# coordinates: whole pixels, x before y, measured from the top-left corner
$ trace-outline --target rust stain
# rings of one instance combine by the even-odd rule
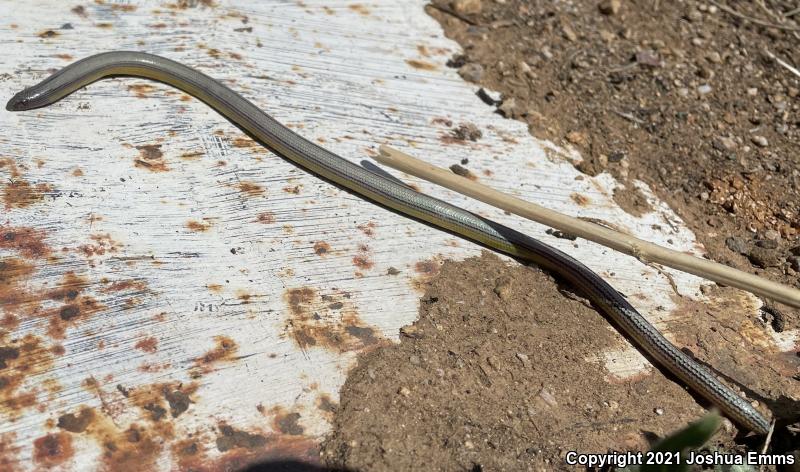
[[[360,4],[351,4],[347,6],[349,9],[358,13],[362,15],[367,16],[371,13],[369,9],[365,6]]]
[[[581,206],[586,206],[590,203],[590,199],[587,197],[581,194],[574,192],[569,197],[576,203]]]
[[[274,213],[267,211],[268,212],[263,212],[258,215],[257,218],[257,222],[264,224],[270,224],[275,223],[276,219],[274,215]]]
[[[25,208],[43,200],[46,194],[53,191],[53,186],[49,184],[38,184],[34,185],[22,178],[22,174],[13,159],[4,158],[0,160],[0,170],[5,170],[9,176],[9,182],[3,189],[3,201],[5,202],[7,210],[13,208]]]
[[[289,311],[289,315],[285,325],[286,332],[301,349],[316,347],[328,349],[339,353],[360,349],[375,343],[378,339],[377,334],[372,328],[364,327],[358,316],[355,308],[349,300],[349,293],[337,291],[330,295],[320,295],[311,287],[302,287],[287,290],[284,295]]]
[[[73,7],[70,11],[82,17],[86,17],[86,11],[84,6],[80,5]]]
[[[104,471],[118,471],[122,472],[148,470],[155,470],[157,461],[164,446],[169,440],[174,439],[174,427],[169,422],[150,422],[145,426],[134,423],[126,425],[119,424],[110,417],[96,412],[92,408],[83,407],[78,414],[65,414],[58,418],[58,427],[73,434],[79,434],[88,440],[94,441],[99,447],[101,451],[99,458],[100,463],[98,469]],[[118,386],[118,390],[129,398],[135,394]]]
[[[134,345],[135,348],[148,353],[153,353],[157,351],[157,347],[158,343],[157,339],[151,336],[140,340]]]
[[[416,69],[432,71],[437,69],[437,66],[428,62],[414,59],[408,59],[404,61],[412,67]]]
[[[101,256],[107,253],[116,253],[122,245],[111,238],[110,234],[106,233],[104,234],[96,234],[89,237],[93,242],[93,243],[81,245],[77,249],[87,257]]]
[[[45,294],[46,298],[63,303],[60,307],[43,311],[44,316],[48,317],[50,321],[48,332],[53,338],[62,339],[67,328],[81,320],[106,308],[94,298],[81,293],[91,284],[84,278],[78,276],[72,272],[67,272],[58,287],[51,290]]]
[[[250,294],[242,291],[238,291],[236,297],[237,295],[237,299],[241,300],[243,304],[249,304],[251,299],[254,296]]]
[[[19,458],[19,452],[21,448],[17,445],[16,434],[17,433],[11,432],[0,434],[0,470],[11,472],[19,471],[18,466],[21,462]]]
[[[369,258],[369,247],[363,244],[358,246],[359,254],[355,255],[352,259],[352,263],[358,268],[364,270],[368,270],[372,268],[374,264]]]
[[[338,405],[333,401],[327,393],[323,393],[317,398],[316,403],[317,408],[324,413],[327,413],[326,417],[331,418],[333,414],[337,411]]]
[[[101,289],[101,292],[106,293],[111,293],[127,291],[140,292],[149,290],[145,281],[133,279],[128,280],[116,281]]]
[[[211,223],[204,221],[190,220],[185,225],[188,229],[194,232],[204,232],[208,231],[211,227]]]
[[[3,194],[3,199],[5,203],[6,209],[15,208],[23,208],[28,207],[44,199],[46,194],[53,191],[54,187],[52,185],[43,183],[32,185],[28,182],[24,180],[13,180],[5,186]]]
[[[237,358],[238,346],[235,341],[228,337],[223,335],[214,336],[215,343],[215,347],[207,352],[202,356],[195,359],[195,367],[191,370],[192,378],[197,378],[212,371],[213,365],[218,362],[232,361]]]
[[[61,35],[57,32],[53,30],[49,29],[43,31],[39,33],[38,34],[37,36],[41,38],[51,38]]]
[[[424,292],[428,283],[439,271],[443,262],[442,257],[438,255],[430,259],[422,260],[414,264],[414,271],[419,275],[411,280],[412,287],[417,291]]]
[[[0,259],[0,307],[5,315],[0,321],[0,327],[10,332],[18,326],[20,317],[23,309],[35,310],[38,305],[33,297],[26,288],[29,277],[35,270],[34,266],[21,259],[15,258]]]
[[[171,455],[176,462],[176,469],[182,472],[204,472],[209,471],[210,462],[207,456],[204,444],[206,440],[198,434],[187,439],[183,439],[175,442],[171,445]]]
[[[73,413],[66,413],[58,417],[58,422],[57,426],[62,429],[71,433],[83,433],[89,425],[94,419],[95,415],[94,410],[90,408],[84,407],[77,414]]]
[[[216,347],[208,352],[202,357],[196,360],[198,362],[204,364],[212,363],[223,360],[233,360],[238,349],[238,345],[230,338],[226,336],[220,335],[214,337],[216,345]]]
[[[131,12],[136,11],[137,7],[136,5],[126,4],[121,4],[115,3],[111,5],[111,10],[116,11]]]
[[[215,2],[212,0],[180,0],[172,7],[175,8],[182,9],[202,7],[203,8],[212,8],[216,6]]]
[[[149,94],[156,90],[156,86],[149,84],[134,84],[128,86],[128,90],[135,93],[138,98],[147,98]],[[139,149],[139,147],[136,148]]]
[[[195,151],[193,152],[187,152],[183,153],[180,157],[185,160],[196,160],[205,156],[205,153],[200,151]]]
[[[155,470],[156,463],[163,446],[163,442],[151,432],[134,423],[122,432],[109,421],[105,421],[95,429],[90,429],[89,433],[103,449],[101,457],[103,470],[119,472],[131,472],[145,470]]]
[[[41,259],[50,255],[50,250],[44,242],[45,236],[43,231],[27,227],[0,226],[0,249],[7,249],[14,250],[22,257],[33,259]]]
[[[56,54],[55,57],[65,60],[71,61],[72,59],[73,61],[73,56],[69,54]]]
[[[289,460],[298,461],[304,464],[308,464],[311,469],[325,469],[321,466],[318,444],[313,440],[303,436],[287,436],[264,434],[268,441],[265,447],[254,449],[238,448],[227,451],[221,459],[213,464],[213,470],[251,470],[247,467],[283,460]]]
[[[225,452],[236,448],[257,449],[263,448],[267,443],[267,438],[264,434],[251,433],[237,429],[225,423],[218,424],[219,434],[216,439],[216,443],[217,449],[221,452]]]
[[[113,25],[111,23],[105,22],[101,22],[103,23],[97,23],[95,26],[102,29],[109,29],[113,28]]]
[[[73,457],[74,453],[71,436],[67,433],[61,432],[51,434],[35,439],[33,444],[34,446],[33,459],[36,464],[48,468],[57,466],[65,462]]]
[[[13,179],[20,178],[21,174],[14,160],[9,158],[2,158],[0,161],[0,169],[6,169],[9,174],[10,178]]]
[[[73,170],[72,175],[75,177],[79,177],[84,175],[84,172],[79,168],[77,168]]]
[[[125,395],[131,403],[143,410],[144,416],[153,423],[157,423],[157,431],[163,435],[171,435],[173,427],[169,422],[170,417],[173,419],[177,418],[187,411],[195,401],[191,398],[199,388],[199,384],[193,382],[186,384],[178,382],[170,382],[141,386],[131,390],[125,390]]]
[[[266,193],[266,191],[264,187],[256,183],[247,181],[241,181],[238,185],[239,190],[244,193],[252,197],[260,196]]]
[[[297,185],[293,186],[287,186],[282,189],[284,192],[296,195],[299,195],[301,192],[302,185]]]
[[[45,346],[40,337],[28,334],[20,339],[16,339],[0,344],[0,413],[6,418],[14,421],[22,415],[25,409],[35,406],[37,390],[33,389],[24,391],[26,380],[40,375],[47,372],[52,368],[54,357],[49,347]]]
[[[275,407],[272,411],[274,415],[272,425],[275,430],[287,435],[293,435],[295,436],[304,434],[304,428],[297,422],[301,417],[300,413],[294,412],[287,412],[279,407]]]
[[[313,248],[315,253],[320,256],[323,256],[330,252],[331,248],[329,244],[327,242],[323,241],[317,241],[316,243],[315,241]]]
[[[223,286],[219,284],[208,284],[206,287],[210,292],[220,294],[223,290]]]
[[[369,222],[368,224],[364,225],[359,225],[356,227],[366,235],[370,237],[374,237],[374,230],[376,226],[375,222]]]
[[[371,269],[375,265],[367,256],[363,254],[359,254],[352,258],[352,263],[360,269],[365,270]]]
[[[144,168],[153,172],[164,172],[169,170],[163,157],[163,153],[161,150],[161,144],[153,144],[149,145],[136,146],[136,149],[140,151],[140,158],[134,159],[134,165],[137,167]]]
[[[238,137],[232,140],[233,146],[239,148],[254,148],[261,147],[254,140],[248,137]]]

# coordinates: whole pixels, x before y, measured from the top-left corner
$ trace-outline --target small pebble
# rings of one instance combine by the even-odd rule
[[[499,298],[503,299],[507,299],[511,296],[512,280],[509,276],[502,276],[497,279],[493,291]]]
[[[749,250],[748,246],[745,240],[741,238],[732,236],[725,239],[725,243],[728,248],[733,251],[740,254],[746,254]]]
[[[697,90],[700,95],[705,95],[709,93],[711,93],[712,89],[710,85],[706,84],[698,86]]]
[[[404,387],[401,387],[398,391],[399,394],[403,396],[408,397],[411,393],[411,392],[408,388]]]
[[[756,145],[763,148],[768,146],[768,142],[766,138],[762,136],[758,135],[756,135],[751,137],[751,141]]]
[[[601,13],[605,15],[614,15],[618,13],[621,7],[621,0],[604,0],[599,3],[598,8]]]
[[[712,52],[706,55],[706,59],[710,62],[717,64],[721,63],[722,59],[719,53],[715,51],[712,51]]]
[[[714,147],[720,150],[733,151],[736,147],[736,143],[734,139],[727,137],[719,137],[714,143]]]
[[[546,388],[542,388],[538,393],[538,397],[547,405],[551,407],[555,407],[559,404],[553,394]]]
[[[747,256],[751,263],[757,267],[766,268],[781,265],[778,257],[775,253],[774,249],[768,249],[757,246],[750,250]]]
[[[451,5],[454,11],[458,13],[467,15],[480,13],[482,9],[481,0],[454,0]]]
[[[776,241],[780,239],[780,234],[779,232],[772,229],[768,229],[770,230],[765,231],[764,236],[765,239],[769,240]]]
[[[573,42],[577,41],[578,37],[574,30],[567,25],[563,25],[562,27],[562,31],[565,38],[570,41]]]
[[[795,271],[796,272],[800,272],[800,256],[790,256],[786,258],[787,262],[789,262],[791,269]]]
[[[578,131],[571,131],[566,135],[566,139],[571,143],[577,145],[586,145],[586,135]]]
[[[659,407],[654,409],[655,414],[660,416],[664,414],[664,410],[663,409]]]
[[[480,82],[482,78],[484,73],[484,69],[482,65],[477,63],[467,63],[458,70],[459,75],[465,80],[469,82],[476,83]]]
[[[508,118],[513,118],[519,116],[521,113],[517,102],[515,98],[511,97],[512,98],[504,99],[498,108],[503,115]]]

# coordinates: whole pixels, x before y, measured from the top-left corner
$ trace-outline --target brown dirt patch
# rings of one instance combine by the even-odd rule
[[[401,342],[362,355],[343,387],[333,423],[334,431],[323,444],[323,456],[328,465],[356,470],[410,470],[424,463],[427,470],[532,470],[566,468],[562,459],[566,451],[646,450],[651,441],[701,416],[705,410],[678,384],[656,371],[627,380],[611,379],[605,367],[589,359],[626,343],[597,311],[576,300],[565,298],[549,275],[527,266],[507,265],[487,251],[481,257],[459,262],[445,262],[438,275],[432,278],[421,301],[420,320],[402,329]],[[736,450],[740,447],[733,440],[734,428],[730,424],[713,439],[713,445]],[[723,349],[727,342],[709,337]]]

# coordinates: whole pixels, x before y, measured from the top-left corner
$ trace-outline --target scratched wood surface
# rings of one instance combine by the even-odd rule
[[[118,78],[97,83],[48,108],[24,113],[0,112],[0,422],[0,469],[32,470],[48,466],[72,469],[148,470],[237,468],[253,462],[295,458],[314,463],[347,370],[360,350],[397,336],[400,327],[416,319],[421,283],[436,272],[441,260],[477,255],[479,247],[381,209],[312,176],[263,149],[205,105],[166,86],[141,80]],[[446,167],[464,158],[481,181],[568,214],[602,219],[639,236],[699,254],[702,250],[680,220],[642,185],[654,211],[637,218],[623,212],[611,198],[617,183],[610,176],[581,177],[569,162],[580,157],[530,136],[523,124],[500,118],[444,63],[458,49],[423,11],[423,1],[328,2],[122,1],[28,3],[0,0],[0,99],[4,100],[76,58],[111,49],[142,50],[184,62],[218,78],[303,135],[357,163],[367,158],[384,142]],[[422,190],[534,235],[570,253],[604,275],[657,325],[663,327],[674,303],[670,281],[655,269],[585,241],[568,241],[545,234],[545,227],[519,219],[403,175]],[[635,350],[599,353],[597,357],[621,378],[648,367]],[[698,278],[669,271],[680,294],[701,299]],[[461,142],[450,135],[460,123],[474,123],[484,134],[477,142]],[[775,339],[787,347],[796,340],[796,332]]]

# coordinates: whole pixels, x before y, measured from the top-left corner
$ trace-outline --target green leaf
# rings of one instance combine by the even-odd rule
[[[681,456],[681,464],[665,465],[643,464],[639,471],[644,472],[681,472],[686,471],[690,468],[685,464],[686,454],[687,450],[700,448],[710,440],[719,428],[722,419],[718,413],[713,410],[699,420],[678,431],[671,434],[657,443],[651,448],[651,452],[679,452]]]

